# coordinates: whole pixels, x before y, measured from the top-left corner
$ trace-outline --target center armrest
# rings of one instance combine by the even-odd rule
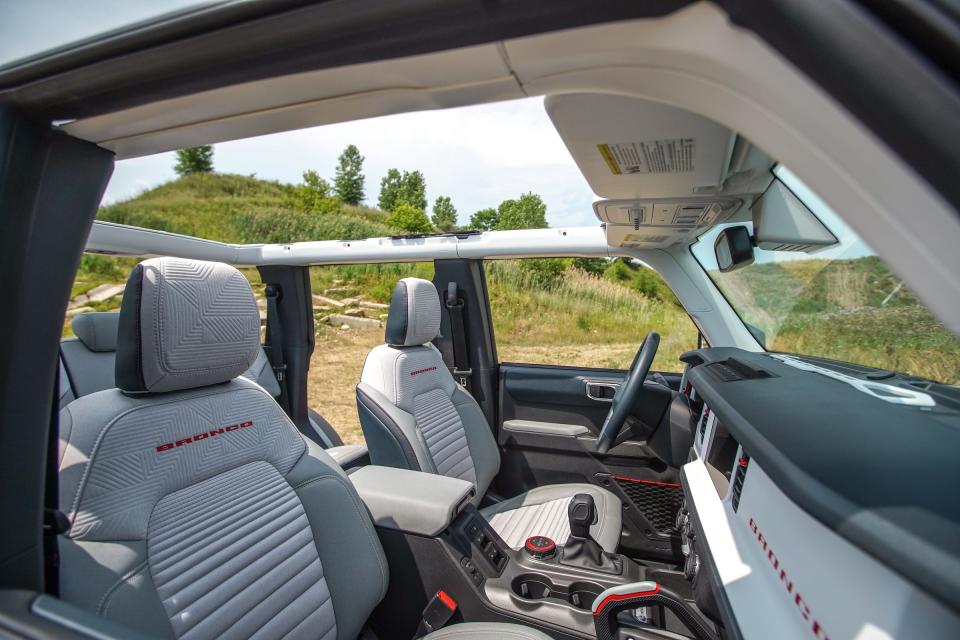
[[[348,475],[378,526],[426,536],[434,536],[442,532],[471,501],[475,492],[473,484],[461,479],[390,467],[367,465]]]

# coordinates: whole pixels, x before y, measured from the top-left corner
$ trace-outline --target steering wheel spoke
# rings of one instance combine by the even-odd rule
[[[643,391],[645,381],[651,367],[660,343],[660,335],[655,332],[650,332],[640,346],[625,380],[615,394],[608,413],[604,421],[597,443],[597,453],[606,454],[617,442],[627,420],[636,405],[640,395]]]

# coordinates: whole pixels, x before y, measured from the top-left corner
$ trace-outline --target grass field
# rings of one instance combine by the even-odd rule
[[[619,368],[627,367],[643,337],[652,329],[661,333],[662,339],[654,369],[680,371],[679,354],[696,346],[697,331],[659,276],[647,269],[619,261],[488,261],[486,268],[499,361]],[[721,278],[726,295],[747,301],[745,320],[765,329],[771,350],[811,354],[907,372],[952,384],[960,384],[960,342],[937,322],[875,257],[827,263],[817,259],[754,266]],[[390,235],[384,211],[340,205],[327,213],[305,212],[291,204],[294,187],[244,176],[199,175],[177,180],[100,210],[101,219],[233,242],[344,239]],[[309,400],[340,432],[346,442],[362,442],[353,393],[367,352],[383,340],[382,329],[345,329],[318,322],[309,383]],[[397,280],[408,275],[432,279],[433,263],[313,267],[310,280],[314,294],[329,291],[332,298],[361,297],[372,302],[387,302]],[[72,293],[72,298],[102,284],[123,283],[136,259],[86,255],[83,259]],[[260,297],[264,288],[255,269],[243,270]],[[89,305],[96,310],[118,309],[120,297]],[[379,317],[383,310],[370,310],[367,317]],[[71,335],[69,321],[64,324],[64,336]],[[317,319],[330,311],[317,308]]]
[[[814,259],[754,265],[742,270],[713,276],[730,299],[741,301],[743,319],[766,331],[767,348],[776,351],[807,354],[905,372],[950,384],[960,384],[960,341],[943,327],[876,256],[829,261]]]

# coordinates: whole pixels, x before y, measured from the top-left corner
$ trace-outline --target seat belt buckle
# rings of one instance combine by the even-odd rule
[[[71,523],[67,515],[58,509],[49,508],[45,508],[43,514],[43,530],[46,535],[61,535],[70,530]]]
[[[272,366],[276,378],[278,382],[283,382],[285,377],[285,372],[288,368],[286,364],[276,366]]]
[[[455,612],[457,608],[457,603],[442,589],[437,591],[423,611],[422,618],[418,632],[417,637],[430,633],[442,627],[448,622]]]
[[[472,369],[460,370],[454,368],[452,373],[457,382],[464,387],[468,387],[469,379],[473,372]]]

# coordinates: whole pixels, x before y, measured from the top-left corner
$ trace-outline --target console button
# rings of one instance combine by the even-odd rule
[[[554,555],[556,551],[556,543],[548,537],[544,536],[532,536],[526,540],[524,547],[527,554],[533,558],[542,559],[548,558]]]

